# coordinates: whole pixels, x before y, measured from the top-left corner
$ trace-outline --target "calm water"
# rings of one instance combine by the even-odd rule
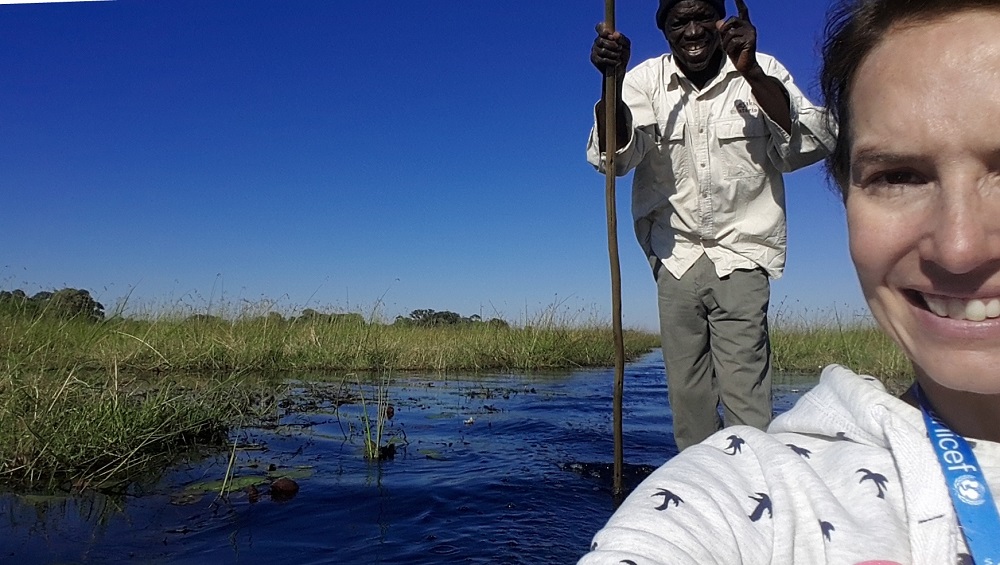
[[[237,450],[236,478],[261,476],[271,466],[294,477],[301,489],[293,499],[278,503],[268,495],[267,484],[259,486],[259,498],[240,490],[224,501],[197,489],[201,482],[222,480],[230,454],[217,455],[169,470],[161,481],[123,497],[35,498],[1,495],[0,563],[103,563],[126,562],[165,564],[249,563],[342,564],[471,563],[574,563],[614,509],[608,469],[612,460],[611,419],[612,370],[583,370],[570,373],[526,376],[498,375],[468,379],[457,377],[394,377],[388,397],[395,410],[387,431],[400,445],[394,459],[374,464],[362,456],[360,407],[320,401],[290,408],[275,428],[243,430],[233,435],[246,449]],[[657,351],[627,366],[624,414],[625,458],[633,481],[677,452],[669,435],[670,423],[661,357]],[[776,409],[783,412],[809,385],[788,381],[776,386]]]

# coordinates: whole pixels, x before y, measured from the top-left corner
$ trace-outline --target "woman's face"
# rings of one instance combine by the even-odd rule
[[[858,70],[850,103],[853,117],[847,209],[851,252],[865,296],[877,321],[901,347],[913,363],[920,379],[930,378],[946,388],[986,394],[1000,394],[1000,32],[1000,11],[966,11],[927,23],[891,28]]]

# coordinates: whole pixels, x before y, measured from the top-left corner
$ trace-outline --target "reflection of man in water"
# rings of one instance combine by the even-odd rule
[[[782,173],[816,162],[827,154],[832,142],[825,130],[825,111],[812,105],[795,86],[789,73],[771,56],[756,53],[756,33],[745,2],[737,0],[738,16],[725,20],[724,0],[661,0],[655,19],[670,47],[670,53],[643,62],[626,74],[631,41],[600,23],[590,59],[599,70],[618,69],[617,175],[634,170],[633,214],[638,241],[649,259],[658,287],[661,334],[676,443],[681,449],[699,442],[723,426],[718,410],[721,403],[726,425],[745,424],[765,429],[772,416],[770,350],[767,323],[770,277],[781,277],[785,261],[786,231]],[[588,149],[588,160],[603,171],[604,100],[600,102]]]

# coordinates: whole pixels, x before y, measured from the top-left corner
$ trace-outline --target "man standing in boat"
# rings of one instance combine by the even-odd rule
[[[765,429],[772,417],[770,347],[767,318],[770,293],[769,279],[782,276],[786,250],[785,196],[782,174],[819,161],[833,149],[825,110],[812,104],[794,84],[789,72],[771,56],[756,52],[757,33],[744,0],[736,0],[738,16],[726,19],[725,0],[660,0],[655,22],[667,40],[671,52],[643,62],[626,73],[630,55],[630,39],[599,24],[590,59],[600,72],[617,69],[617,131],[616,175],[623,176],[634,169],[632,208],[636,236],[649,261],[657,283],[661,336],[675,440],[679,450],[698,443],[724,426],[743,424]],[[596,106],[596,122],[588,144],[588,161],[604,172],[605,100]]]

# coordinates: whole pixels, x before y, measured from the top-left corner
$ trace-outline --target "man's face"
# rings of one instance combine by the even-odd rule
[[[716,23],[719,19],[719,14],[711,5],[701,0],[684,0],[673,7],[667,15],[663,30],[671,50],[679,65],[688,71],[699,72],[707,68],[716,52],[722,46]]]

